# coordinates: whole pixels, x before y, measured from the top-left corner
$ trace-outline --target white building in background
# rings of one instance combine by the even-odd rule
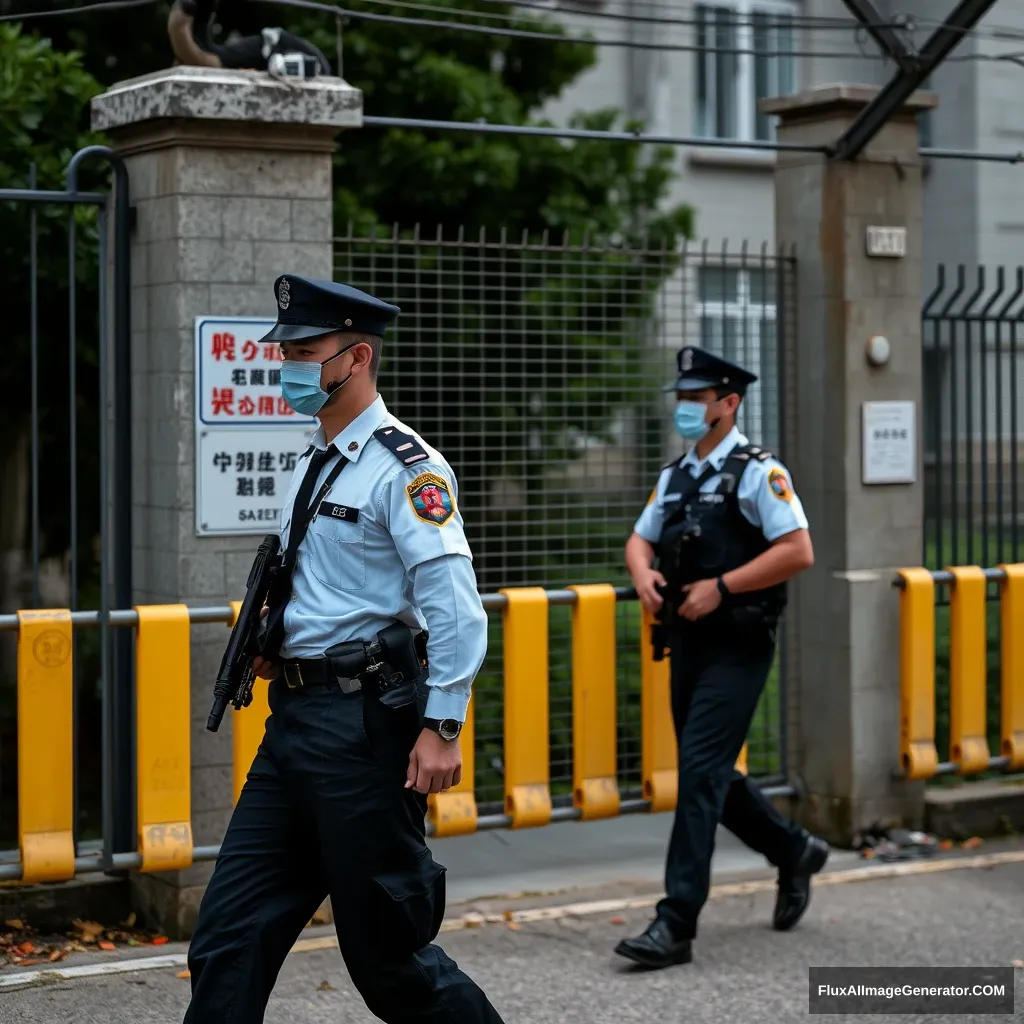
[[[834,82],[884,84],[895,70],[841,0],[582,0],[555,0],[544,5],[552,11],[588,12],[558,15],[569,30],[604,39],[684,47],[678,50],[598,48],[599,61],[544,112],[556,124],[564,123],[575,110],[615,106],[644,121],[650,133],[736,140],[735,148],[677,147],[678,179],[669,201],[690,203],[696,209],[696,235],[717,244],[721,240],[772,243],[772,153],[744,148],[744,141],[773,139],[774,125],[756,110],[756,98]],[[1024,0],[999,0],[929,82],[940,103],[923,125],[927,146],[981,151],[1024,149],[1024,66],[992,57],[1024,52]],[[926,247],[931,261],[1016,265],[1024,232],[1024,204],[1019,203],[1024,167],[992,163],[935,160],[926,169]],[[874,0],[883,19],[907,16],[914,27],[908,35],[919,48],[954,6],[954,0]],[[599,15],[662,19],[665,23],[617,20]],[[763,55],[720,53],[726,49],[763,51]]]
[[[730,140],[733,146],[678,145],[675,154],[677,178],[667,202],[686,202],[695,209],[695,237],[708,243],[710,261],[717,251],[737,252],[745,240],[751,253],[774,248],[773,201],[774,153],[744,146],[745,142],[774,138],[773,121],[757,112],[757,98],[836,82],[885,84],[896,68],[840,0],[550,0],[546,5],[572,32],[636,45],[598,47],[598,63],[545,109],[546,117],[561,125],[576,111],[614,106],[645,122],[648,133]],[[1024,52],[1024,0],[999,0],[926,84],[939,95],[938,108],[922,117],[922,145],[970,151],[1024,151],[1024,66],[998,56]],[[938,264],[947,264],[947,282],[959,263],[967,265],[969,288],[979,265],[986,266],[991,284],[997,266],[1006,265],[1011,289],[1015,268],[1024,262],[1024,164],[932,159],[925,166],[925,293],[935,285]],[[668,316],[664,343],[675,348],[683,337],[711,344],[762,370],[766,383],[772,381],[775,315],[772,283],[754,267],[695,270],[667,288],[678,292],[678,319]],[[955,0],[874,0],[883,19],[908,18],[903,36],[919,49],[955,5]],[[951,405],[949,353],[941,350],[929,355],[929,384]],[[995,423],[980,415],[969,433],[994,432]],[[996,370],[991,354],[972,358],[988,362],[990,383]],[[770,429],[772,410],[763,409],[762,429]],[[937,431],[928,429],[925,435],[934,454]],[[1024,395],[1024,360],[1020,360],[1019,394]],[[941,434],[948,438],[950,417],[944,414]],[[985,406],[975,385],[974,407]],[[757,412],[761,396],[755,395],[749,412]],[[657,43],[679,49],[653,49]]]

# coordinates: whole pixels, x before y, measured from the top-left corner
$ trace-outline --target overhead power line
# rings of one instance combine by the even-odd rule
[[[804,57],[863,60],[866,56],[860,52],[846,52],[829,50],[817,51],[797,48],[786,50],[772,49],[768,51],[747,47],[729,47],[663,42],[644,42],[626,39],[587,38],[568,34],[511,28],[501,28],[491,25],[384,14],[370,11],[355,10],[313,0],[262,0],[273,5],[320,11],[349,19],[481,34],[493,36],[573,43],[582,45],[668,52],[710,52],[726,55],[761,55],[771,57]],[[100,0],[100,2],[76,7],[2,15],[0,21],[22,21],[132,7],[148,6],[161,0]],[[454,12],[471,16],[487,16],[485,12],[474,12],[448,8]],[[882,59],[880,55],[868,55],[875,59]],[[417,9],[423,5],[410,4]]]

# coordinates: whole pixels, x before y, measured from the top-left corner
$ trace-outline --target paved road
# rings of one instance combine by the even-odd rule
[[[619,938],[644,926],[650,912],[639,909],[522,922],[515,930],[498,923],[475,928],[455,927],[441,937],[446,948],[485,988],[509,1024],[630,1024],[655,1020],[691,1024],[804,1020],[808,1011],[808,965],[1007,965],[1024,958],[1024,861],[981,869],[970,868],[817,886],[811,910],[798,930],[779,937],[767,927],[773,896],[767,889],[737,896],[735,884],[711,900],[704,915],[695,964],[655,973],[634,973],[609,952]],[[122,975],[52,983],[44,987],[0,992],[0,1023],[5,1024],[163,1024],[180,1021],[188,1001],[188,984],[172,967]],[[267,1024],[368,1024],[373,1021],[351,989],[335,949],[293,953],[285,965],[267,1015]],[[1024,971],[1016,970],[1017,1020],[1024,1012]],[[932,1015],[872,1018],[904,1023],[945,1019]],[[957,1017],[957,1021],[1005,1019],[979,1015]],[[163,946],[161,952],[181,952],[181,947]]]
[[[611,884],[630,884],[648,893],[661,886],[673,815],[665,814],[635,814],[594,822],[561,822],[540,829],[483,831],[470,836],[430,841],[435,857],[448,868],[449,900],[458,902],[525,893],[562,892]],[[738,841],[730,832],[718,829],[713,866],[713,880],[724,880],[742,872],[762,871],[766,866],[765,860]],[[855,853],[834,850],[829,863],[834,866],[852,866],[860,861]]]

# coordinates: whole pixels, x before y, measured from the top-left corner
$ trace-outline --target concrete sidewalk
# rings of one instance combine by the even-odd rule
[[[463,903],[494,897],[507,897],[525,894],[570,894],[574,891],[613,886],[647,892],[659,889],[663,884],[664,864],[673,815],[667,814],[636,814],[594,822],[568,821],[533,830],[498,830],[429,842],[436,859],[448,868],[448,891],[450,903]],[[763,857],[748,849],[726,830],[718,829],[712,874],[713,882],[749,874],[773,874]],[[849,866],[860,862],[857,854],[846,851],[832,851],[831,866]]]
[[[650,916],[648,907],[625,909],[608,904],[518,913],[517,920],[467,928],[458,918],[448,921],[440,940],[449,953],[484,987],[508,1024],[629,1024],[654,1021],[698,1023],[803,1021],[808,1011],[808,966],[813,965],[1009,966],[1024,958],[1024,844],[1001,844],[1000,852],[889,866],[880,864],[838,868],[819,880],[808,915],[794,932],[781,935],[770,930],[773,882],[719,885],[705,910],[694,964],[651,973],[637,972],[611,953],[617,940],[642,928]],[[160,961],[146,956],[141,961],[161,966],[108,976],[88,976],[0,992],[0,1024],[164,1024],[181,1020],[188,1002],[189,980],[177,977],[185,948],[163,946]],[[370,1024],[374,1021],[351,986],[327,928],[305,937],[285,964],[267,1012],[265,1024]],[[1017,1020],[1024,1009],[1024,971],[1015,970]],[[901,1023],[946,1019],[932,1013],[888,1018]],[[965,1015],[957,1021],[990,1021],[991,1015]],[[505,901],[506,908],[531,902]]]

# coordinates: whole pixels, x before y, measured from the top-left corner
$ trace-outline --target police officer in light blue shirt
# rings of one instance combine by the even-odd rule
[[[626,561],[640,601],[658,620],[651,634],[656,660],[669,651],[671,705],[678,745],[678,796],[665,873],[666,896],[658,904],[656,918],[642,935],[620,941],[615,952],[650,969],[690,962],[699,914],[709,892],[711,860],[717,824],[722,824],[778,868],[778,889],[772,925],[782,932],[795,926],[809,903],[811,877],[825,865],[829,846],[778,813],[753,781],[735,768],[775,656],[777,622],[786,604],[786,582],[814,562],[807,519],[784,464],[750,442],[734,425],[737,411],[754,374],[709,352],[689,345],[679,352],[674,422],[677,433],[693,447],[664,468],[626,546]]]
[[[192,997],[185,1024],[259,1024],[284,957],[323,899],[330,894],[340,950],[351,977],[371,1012],[384,1021],[407,1024],[500,1024],[501,1018],[480,988],[434,943],[445,910],[445,872],[425,846],[426,794],[443,792],[461,781],[460,733],[474,680],[486,654],[487,624],[464,531],[455,474],[441,454],[389,413],[376,387],[383,337],[400,308],[344,285],[284,275],[275,283],[278,323],[265,339],[282,345],[282,395],[297,412],[318,417],[319,426],[292,479],[281,518],[281,573],[264,615],[263,656],[253,660],[256,673],[270,681],[266,730],[227,830],[189,950]]]

